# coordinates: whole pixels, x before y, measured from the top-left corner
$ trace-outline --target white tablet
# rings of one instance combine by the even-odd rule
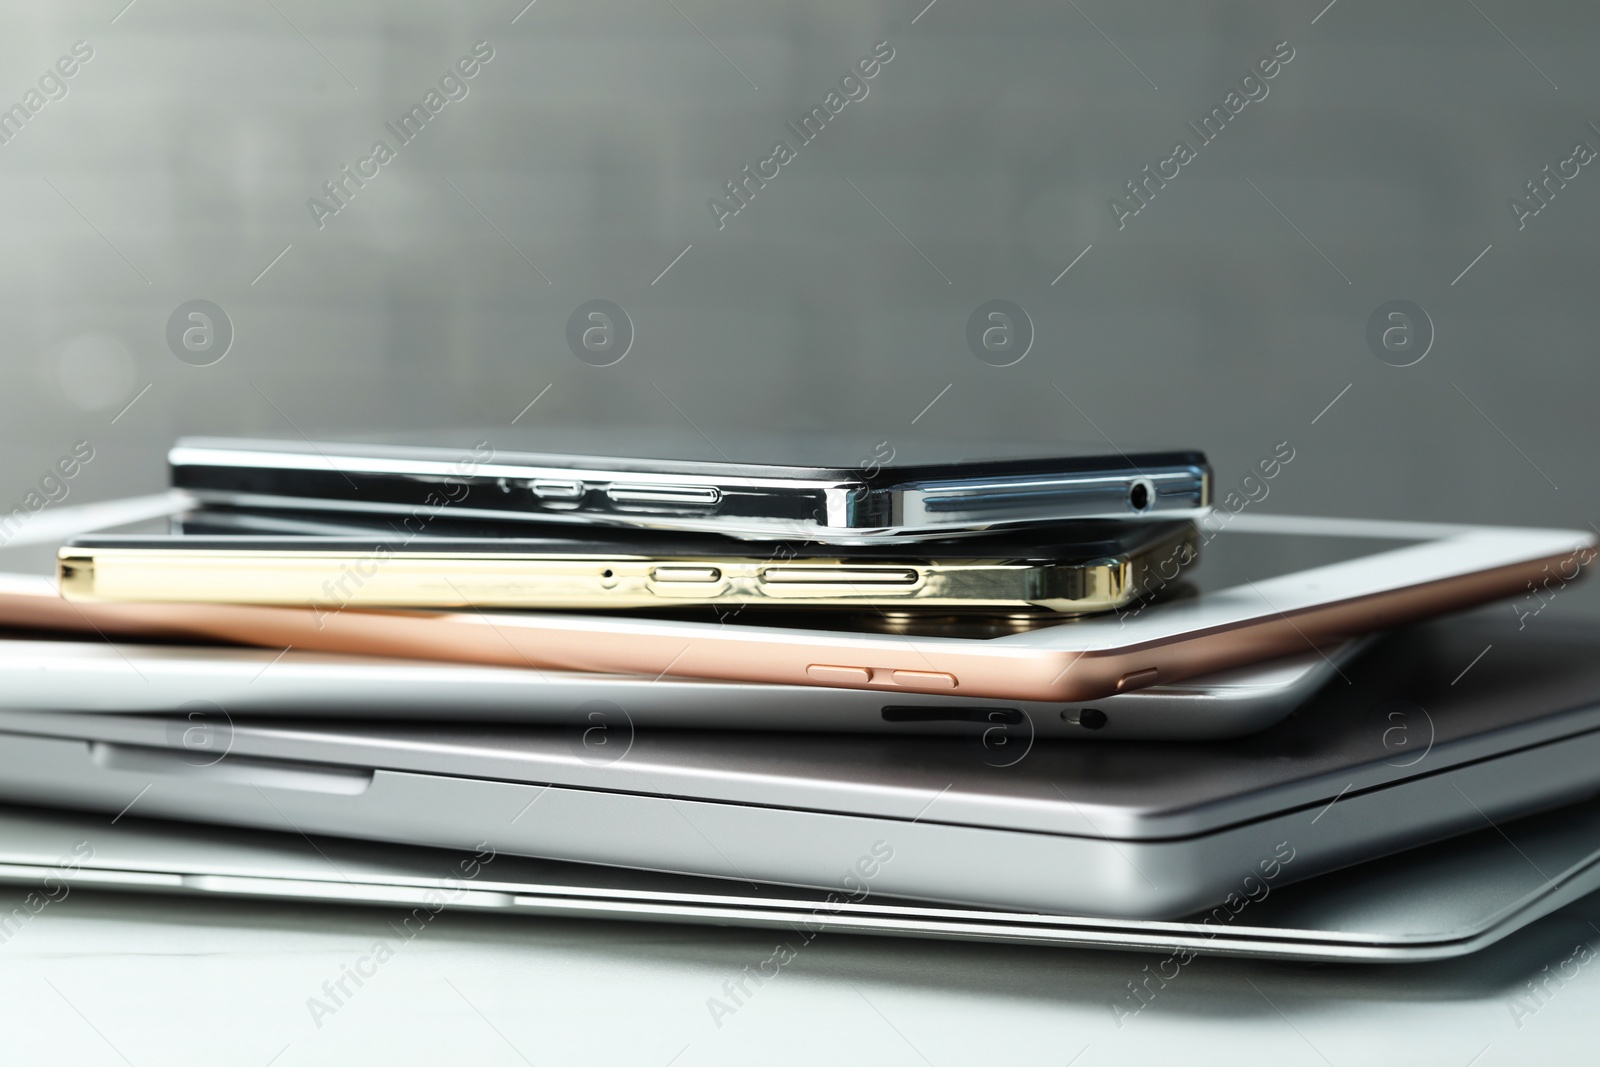
[[[1404,623],[1505,598],[1507,613],[1535,614],[1595,559],[1595,537],[1588,532],[1240,514],[1220,524],[1206,524],[1198,565],[1178,578],[1177,559],[1169,569],[1175,580],[1150,598],[1118,611],[989,638],[922,636],[585,616],[518,615],[435,618],[433,628],[452,651],[500,644],[499,661],[548,663],[576,668],[830,686],[904,693],[957,693],[994,699],[1080,701],[1128,692],[1308,650]],[[403,619],[366,616],[351,626],[399,636]]]
[[[953,637],[759,625],[757,612],[709,623],[627,614],[369,611],[197,604],[80,604],[21,590],[0,595],[0,623],[289,648],[554,669],[850,688],[897,694],[938,694],[987,699],[1082,702],[1309,651],[1379,629],[1500,599],[1523,618],[1542,609],[1596,557],[1594,535],[1579,531],[1269,516],[1221,511],[1205,522],[1199,563],[1177,580],[1179,559],[1156,571],[1153,586],[1174,575],[1170,586],[1121,611],[993,637]]]

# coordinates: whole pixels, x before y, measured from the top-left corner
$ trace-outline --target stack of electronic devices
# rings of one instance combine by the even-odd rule
[[[155,528],[103,529],[115,509],[92,509],[56,554],[56,576],[0,576],[0,800],[114,817],[19,807],[0,811],[0,878],[21,882],[64,872],[128,888],[378,902],[433,901],[536,913],[672,920],[1337,959],[1415,959],[1470,951],[1600,885],[1600,763],[1600,630],[1544,613],[1596,555],[1588,532],[1264,515],[1258,504],[1294,453],[1283,444],[1217,499],[1201,453],[926,448],[884,441],[869,464],[816,454],[813,440],[710,441],[497,433],[394,444],[184,439],[170,453],[173,484]]]

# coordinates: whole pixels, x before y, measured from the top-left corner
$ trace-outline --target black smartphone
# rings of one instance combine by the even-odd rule
[[[169,453],[173,484],[208,504],[391,514],[444,514],[471,518],[621,525],[707,532],[748,539],[870,543],[946,537],[999,528],[1095,519],[1192,519],[1204,516],[1210,505],[1210,473],[1203,453],[1190,450],[1123,452],[1108,448],[882,441],[852,457],[841,437],[782,435],[708,437],[673,431],[617,431],[592,428],[525,430],[513,429],[411,436],[403,441],[346,442],[184,438]]]

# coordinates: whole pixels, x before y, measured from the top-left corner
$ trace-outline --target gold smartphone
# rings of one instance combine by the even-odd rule
[[[539,537],[375,536],[193,535],[80,537],[58,551],[58,575],[61,594],[76,601],[217,603],[308,606],[324,613],[349,608],[654,609],[698,606],[935,609],[969,611],[1038,611],[1070,616],[1114,610],[1137,598],[1159,572],[1168,580],[1197,555],[1194,524],[1182,522],[1074,523],[1053,528],[907,545],[826,546],[813,543],[760,544],[714,536],[600,528],[578,538],[569,529]]]
[[[1200,563],[1184,580],[1199,587],[1196,595],[1160,602],[1164,577],[1158,557],[1153,585],[1138,589],[1137,604],[1112,614],[1062,618],[1061,624],[964,637],[831,630],[765,623],[766,614],[748,610],[726,625],[663,619],[640,613],[443,610],[354,610],[331,613],[310,607],[204,603],[75,602],[62,597],[48,578],[0,574],[0,625],[64,631],[107,639],[226,642],[262,647],[561,670],[867,689],[890,694],[946,692],[987,699],[1081,702],[1257,663],[1505,597],[1501,610],[1527,623],[1593,564],[1600,544],[1592,532],[1249,514],[1231,514],[1205,534]]]

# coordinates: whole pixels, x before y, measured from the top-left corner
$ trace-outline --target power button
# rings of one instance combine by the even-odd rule
[[[1144,688],[1154,684],[1157,680],[1159,675],[1159,668],[1149,668],[1142,670],[1128,673],[1119,678],[1115,687],[1118,692],[1124,692]]]

